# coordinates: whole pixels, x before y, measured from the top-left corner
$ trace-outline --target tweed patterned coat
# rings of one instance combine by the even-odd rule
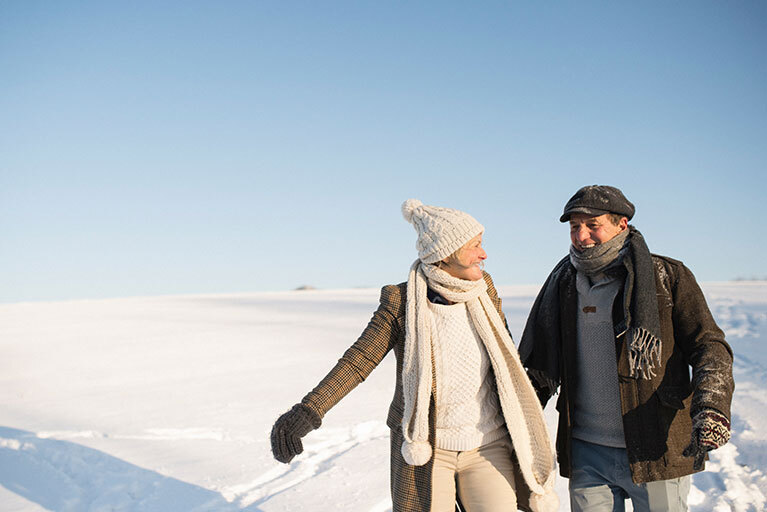
[[[431,505],[431,487],[433,459],[423,466],[408,465],[402,457],[401,450],[403,439],[401,425],[404,408],[402,380],[402,364],[405,335],[406,283],[382,287],[379,307],[358,340],[347,350],[335,366],[312,391],[302,399],[302,403],[314,410],[322,417],[337,403],[368,376],[390,351],[394,351],[396,358],[396,387],[394,397],[388,411],[387,424],[391,430],[391,492],[394,512],[429,512]],[[489,275],[483,272],[483,276],[488,286],[487,292],[505,323],[500,299]],[[516,479],[518,500],[524,510],[529,492],[520,475]],[[430,443],[434,444],[434,395],[430,407]],[[436,380],[432,374],[432,389],[436,390]]]

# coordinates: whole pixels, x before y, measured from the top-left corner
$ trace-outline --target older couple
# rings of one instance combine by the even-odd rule
[[[270,438],[275,459],[287,463],[302,452],[301,438],[320,425],[325,413],[368,375],[391,349],[397,358],[396,387],[387,422],[391,430],[391,489],[394,512],[451,512],[457,500],[467,512],[526,510],[546,512],[560,508],[554,489],[556,458],[562,475],[570,479],[570,504],[573,511],[619,511],[628,497],[637,511],[685,510],[691,474],[702,469],[706,452],[728,442],[732,378],[732,352],[713,319],[693,275],[681,262],[650,253],[641,234],[629,223],[635,208],[614,186],[591,186],[580,189],[567,203],[560,221],[570,223],[571,253],[557,264],[536,298],[518,350],[512,341],[493,281],[482,269],[487,255],[482,246],[483,226],[467,213],[407,200],[401,211],[417,232],[418,259],[411,266],[407,282],[383,287],[379,306],[365,330],[324,379],[275,423]],[[559,425],[555,453],[541,407],[558,390]]]

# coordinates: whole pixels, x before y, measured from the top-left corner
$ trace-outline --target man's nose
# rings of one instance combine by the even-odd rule
[[[588,239],[590,235],[589,231],[586,226],[582,226],[577,229],[575,236],[579,242]]]

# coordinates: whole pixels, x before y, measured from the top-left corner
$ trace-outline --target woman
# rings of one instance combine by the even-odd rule
[[[537,512],[556,511],[559,503],[553,489],[555,477],[553,448],[537,397],[519,361],[519,356],[508,332],[497,293],[489,275],[481,269],[487,256],[482,247],[483,226],[468,214],[457,210],[425,205],[411,198],[402,205],[403,216],[416,227],[419,258],[411,267],[407,283],[383,287],[378,308],[364,332],[317,387],[277,420],[270,435],[275,459],[287,463],[303,450],[300,438],[319,426],[325,413],[367,376],[391,349],[397,357],[396,387],[387,422],[391,430],[391,487],[394,512],[452,512],[457,494],[467,512],[515,510],[519,505]]]

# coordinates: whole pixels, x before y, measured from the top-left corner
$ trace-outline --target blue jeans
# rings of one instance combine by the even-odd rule
[[[625,508],[625,499],[630,498],[635,512],[684,512],[688,510],[687,502],[691,481],[690,475],[674,479],[637,484],[632,481],[627,453],[624,448],[615,448],[590,443],[576,439],[572,439],[572,470],[569,483],[571,512],[623,512]]]

